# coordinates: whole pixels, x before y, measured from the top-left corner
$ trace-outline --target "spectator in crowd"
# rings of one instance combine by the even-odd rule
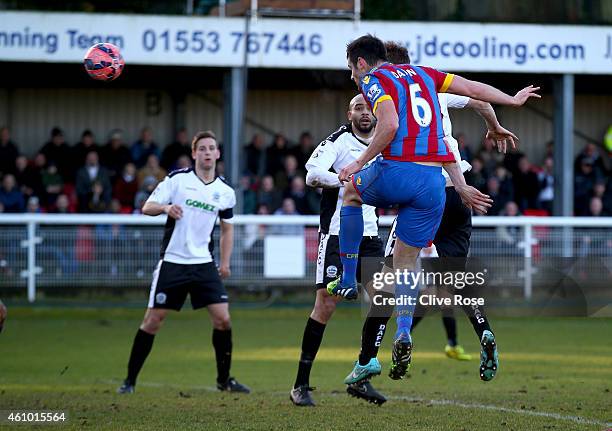
[[[51,140],[44,145],[39,152],[45,156],[47,163],[52,163],[56,165],[59,172],[65,182],[73,183],[74,179],[74,168],[72,154],[72,150],[65,141],[63,131],[56,127],[51,130]]]
[[[62,214],[66,214],[71,212],[70,207],[70,201],[67,195],[63,194],[60,194],[57,198],[54,205],[51,208],[51,212],[56,213]]]
[[[593,217],[599,217],[603,215],[603,203],[600,197],[596,196],[594,196],[590,199],[589,206],[589,211],[587,215]]]
[[[604,216],[612,216],[612,191],[610,185],[610,180],[607,181],[607,186],[605,179],[596,183],[593,192],[593,196],[598,197],[602,200],[603,209],[601,214]]]
[[[111,179],[117,178],[121,173],[126,164],[132,162],[132,159],[130,151],[125,145],[123,141],[123,135],[120,129],[116,129],[111,132],[108,143],[102,148],[100,156],[101,164],[107,168]]]
[[[0,130],[0,176],[8,173],[15,174],[15,161],[19,155],[19,151],[17,146],[11,139],[9,127],[2,127]]]
[[[497,216],[502,210],[506,204],[509,200],[507,196],[503,196],[500,192],[500,180],[495,176],[491,176],[487,181],[487,188],[486,193],[493,199],[493,203],[490,209],[488,210],[487,215],[493,216]]]
[[[292,181],[296,176],[300,176],[305,178],[305,172],[298,168],[298,163],[296,157],[290,154],[285,157],[283,165],[284,165],[284,169],[276,174],[275,179],[275,184],[277,189],[283,193],[286,193]]]
[[[117,199],[121,206],[125,208],[133,209],[134,202],[137,191],[138,193],[139,185],[136,176],[136,166],[132,163],[127,163],[123,169],[122,175],[115,181],[113,194],[113,198]]]
[[[49,164],[42,174],[42,184],[44,188],[44,196],[39,196],[40,198],[44,198],[44,202],[45,206],[53,204],[56,200],[58,195],[62,192],[64,184],[62,178],[54,164]]]
[[[266,148],[264,140],[261,134],[255,134],[250,143],[246,148],[246,169],[249,174],[255,177],[257,181],[265,175],[266,171]]]
[[[181,156],[191,157],[191,144],[189,137],[185,128],[181,128],[176,134],[174,142],[167,146],[163,151],[160,164],[166,171],[170,172],[177,169],[178,161]]]
[[[75,145],[72,150],[73,154],[73,162],[77,167],[84,166],[87,154],[91,151],[95,151],[99,153],[99,146],[95,142],[94,136],[91,130],[87,129],[82,133],[80,142]]]
[[[178,159],[176,165],[176,169],[183,169],[192,167],[192,161],[191,156],[181,155]]]
[[[167,174],[165,170],[160,166],[159,162],[159,158],[154,154],[150,154],[147,159],[146,165],[138,171],[137,180],[138,178],[138,184],[141,185],[146,177],[153,176],[159,182],[163,180]]]
[[[269,210],[273,212],[280,207],[282,200],[282,196],[280,192],[275,188],[274,179],[269,175],[267,175],[262,178],[260,188],[258,194],[258,205],[266,205]]]
[[[605,163],[600,153],[600,149],[593,143],[587,143],[581,152],[576,156],[574,164],[574,169],[576,174],[580,173],[583,161],[587,160],[592,166],[594,173],[597,177],[602,177],[604,172],[606,171],[605,167]]]
[[[280,235],[304,235],[304,227],[300,225],[278,225],[270,228],[270,233]],[[273,215],[300,215],[297,211],[295,206],[295,202],[290,198],[285,198],[282,202],[282,206],[275,211]]]
[[[318,197],[313,195],[311,191],[307,189],[304,178],[300,176],[294,176],[291,181],[290,188],[286,196],[290,198],[294,201],[296,209],[299,214],[307,215],[316,214],[318,213]]]
[[[87,153],[85,166],[81,167],[77,173],[76,182],[76,190],[78,201],[79,212],[91,212],[91,210],[100,208],[97,201],[93,207],[90,204],[94,195],[99,192],[95,197],[100,199],[107,206],[110,204],[112,189],[109,175],[106,169],[100,165],[98,153],[94,151]],[[94,188],[94,183],[98,183],[98,187]]]
[[[497,238],[502,248],[515,248],[521,238],[520,233],[520,228],[516,226],[500,226],[496,228],[497,232]],[[503,210],[499,213],[500,216],[514,217],[521,216],[519,206],[513,201],[508,201]]]
[[[26,208],[26,212],[29,213],[41,213],[42,211],[39,198],[36,196],[32,196],[28,198]]]
[[[479,158],[475,158],[472,162],[472,169],[465,174],[466,183],[482,192],[486,191],[486,178],[483,171],[483,166],[482,162]]]
[[[298,143],[293,152],[293,154],[296,158],[299,167],[304,167],[307,161],[312,153],[314,149],[314,143],[312,135],[307,131],[301,133],[299,138]]]
[[[540,208],[546,210],[549,215],[552,215],[553,211],[554,189],[554,158],[550,156],[544,160],[544,165],[542,169],[538,174],[539,188],[540,190],[538,198]]]
[[[459,151],[462,159],[467,161],[471,163],[473,159],[473,156],[471,150],[468,145],[467,145],[465,136],[463,133],[459,133],[456,137],[458,144]]]
[[[106,213],[110,205],[110,199],[105,189],[105,187],[100,180],[95,180],[92,185],[90,193],[88,194],[87,205],[87,212],[92,213]]]
[[[267,171],[266,173],[273,176],[277,173],[283,169],[283,165],[285,157],[289,154],[289,152],[287,140],[284,135],[280,134],[276,134],[274,138],[271,146],[267,148],[266,153]]]
[[[146,127],[142,129],[140,137],[132,146],[130,150],[132,159],[137,168],[142,168],[147,162],[149,155],[153,154],[156,155],[159,161],[160,153],[158,145],[154,142],[153,137],[152,128]]]
[[[20,156],[16,159],[15,166],[15,177],[18,185],[23,194],[27,197],[34,195],[41,196],[44,192],[44,188],[42,184],[42,174],[41,170],[46,164],[46,157],[40,153],[35,156],[35,166],[31,166],[25,156]]]
[[[18,187],[14,175],[10,174],[5,174],[2,180],[2,186],[0,189],[0,201],[6,213],[19,213],[24,211],[25,207],[25,199],[23,194]]]
[[[134,213],[141,213],[142,207],[146,201],[152,193],[158,183],[158,181],[153,176],[145,178],[140,188],[135,197],[134,202]]]
[[[254,214],[257,208],[257,194],[254,189],[250,175],[242,175],[240,182],[240,188],[242,192],[242,198],[243,214]]]
[[[589,207],[589,201],[595,185],[599,179],[594,166],[594,160],[590,157],[581,157],[580,162],[579,170],[574,177],[574,215],[579,216],[584,216],[588,215]]]
[[[513,174],[514,196],[515,201],[518,206],[519,210],[523,211],[529,208],[533,209],[538,208],[539,182],[537,175],[531,168],[530,162],[525,155],[518,160],[518,168],[516,174]]]

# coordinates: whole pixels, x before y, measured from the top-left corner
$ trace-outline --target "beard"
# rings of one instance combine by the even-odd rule
[[[371,132],[374,127],[375,123],[372,121],[366,126],[362,126],[360,122],[358,121],[353,123],[353,127],[358,131],[363,134],[367,134]]]

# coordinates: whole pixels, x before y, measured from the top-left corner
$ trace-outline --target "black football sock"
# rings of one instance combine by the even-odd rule
[[[483,332],[486,330],[492,331],[490,326],[483,306],[475,306],[463,305],[462,308],[466,314],[470,321],[478,337],[479,342],[482,338]],[[463,296],[469,298],[478,298],[478,290],[471,288],[465,288],[462,292]]]
[[[371,359],[377,357],[378,351],[384,336],[388,322],[393,313],[394,307],[387,305],[374,305],[374,298],[371,307],[363,326],[361,341],[361,350],[359,356],[359,364],[363,366],[368,364]],[[388,299],[394,298],[394,294],[389,294],[381,292],[376,294],[387,299],[387,302],[380,299],[379,303],[383,304],[388,303]]]
[[[135,385],[137,377],[146,359],[152,348],[155,335],[154,334],[150,334],[140,329],[138,329],[136,336],[135,336],[128,364],[128,373],[126,381],[130,384]]]
[[[308,386],[310,374],[313,362],[320,347],[326,326],[326,325],[315,320],[309,317],[305,327],[302,342],[302,349],[294,388],[301,386]]]
[[[458,344],[457,339],[456,319],[452,316],[442,316],[442,320],[446,333],[449,346],[454,347]]]
[[[213,329],[212,342],[215,350],[217,369],[217,382],[222,384],[226,383],[229,378],[230,367],[231,365],[232,343],[232,333],[231,329],[227,330],[223,330]]]

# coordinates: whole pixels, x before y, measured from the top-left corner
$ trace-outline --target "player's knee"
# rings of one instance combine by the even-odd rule
[[[161,327],[165,318],[165,314],[161,313],[147,313],[142,323],[141,328],[144,331],[148,333],[153,334],[157,333]]]
[[[219,330],[223,330],[223,331],[231,329],[231,322],[230,315],[228,314],[224,314],[222,315],[214,316],[212,319],[212,324],[214,328],[215,329]]]
[[[343,200],[343,204],[352,204],[357,205],[361,204],[361,199],[355,188],[350,180],[349,182],[345,183],[344,189]]]

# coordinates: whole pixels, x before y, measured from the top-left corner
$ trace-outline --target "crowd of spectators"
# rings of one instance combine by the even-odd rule
[[[476,152],[472,152],[467,144],[463,135],[458,135],[461,156],[472,164],[472,169],[465,174],[467,183],[492,197],[495,202],[487,215],[503,215],[512,216],[524,214],[533,215],[549,215],[553,214],[554,190],[554,168],[553,143],[548,144],[542,162],[538,164],[531,162],[527,156],[520,152],[499,153],[492,141],[484,140],[480,149]],[[574,165],[574,216],[612,216],[612,182],[610,178],[612,171],[611,161],[608,155],[594,143],[588,143],[576,157]]]
[[[12,141],[9,128],[3,127],[0,132],[0,212],[99,213],[137,213],[158,183],[172,170],[192,166],[190,139],[185,129],[178,131],[172,143],[162,146],[155,142],[151,128],[143,128],[137,141],[127,146],[120,130],[111,131],[107,143],[99,144],[91,130],[83,131],[80,141],[72,146],[66,143],[61,128],[52,129],[49,138],[30,159],[22,154],[18,145]],[[293,146],[283,134],[276,134],[268,144],[261,134],[255,134],[244,149],[244,167],[238,192],[242,194],[243,214],[318,214],[321,191],[306,186],[304,165],[315,147],[315,142],[309,132],[303,132]],[[552,213],[554,197],[553,144],[547,144],[546,153],[541,163],[535,164],[519,151],[501,155],[491,141],[485,140],[477,151],[467,143],[464,135],[458,134],[461,156],[472,164],[472,170],[466,173],[467,183],[490,195],[495,202],[488,215],[548,215]],[[574,167],[574,213],[578,216],[612,216],[612,183],[609,179],[612,171],[608,155],[596,145],[588,143],[576,157]],[[221,175],[225,167],[220,160],[218,170]]]

